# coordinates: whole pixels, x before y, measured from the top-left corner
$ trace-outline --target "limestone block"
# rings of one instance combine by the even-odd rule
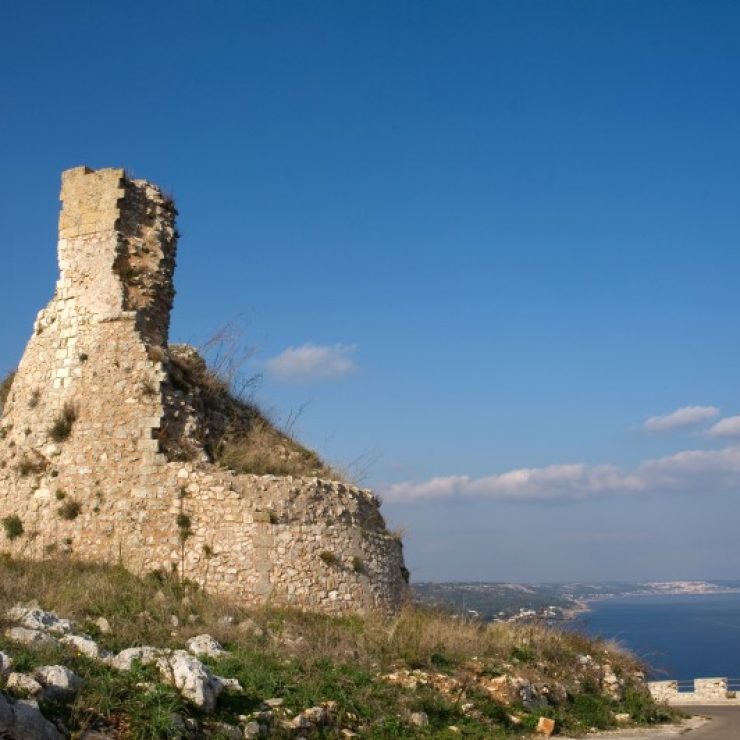
[[[44,688],[43,694],[45,699],[56,701],[70,701],[76,696],[82,685],[82,680],[79,676],[69,669],[60,665],[38,667],[34,672],[33,676]]]
[[[162,658],[157,662],[157,666],[164,681],[169,683],[177,689],[182,695],[196,706],[206,712],[211,712],[215,709],[216,701],[223,688],[223,684],[196,658],[185,651],[178,650]]]

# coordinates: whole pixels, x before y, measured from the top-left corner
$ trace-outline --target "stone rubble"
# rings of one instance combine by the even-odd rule
[[[176,688],[182,695],[196,706],[206,712],[212,712],[215,708],[217,698],[223,690],[224,686],[220,679],[214,676],[204,664],[191,654],[183,650],[175,650],[171,654],[163,656],[157,661],[157,667],[163,680]]]
[[[162,650],[148,646],[141,646],[122,650],[116,655],[108,659],[108,663],[113,667],[119,670],[126,671],[131,670],[135,661],[139,661],[143,666],[154,665],[164,653]]]
[[[93,639],[86,636],[78,635],[66,635],[58,640],[62,644],[72,646],[77,652],[89,658],[96,660],[106,660],[111,657],[111,653],[101,649]]]
[[[194,655],[198,657],[205,656],[213,658],[218,658],[228,654],[223,648],[214,638],[207,634],[202,634],[190,638],[187,642],[187,649]]]
[[[0,676],[5,676],[9,673],[11,668],[12,668],[13,662],[12,658],[6,653],[0,650]]]
[[[34,644],[46,644],[51,645],[58,644],[57,640],[46,632],[39,629],[31,629],[23,627],[13,627],[5,630],[5,635],[9,640],[23,644],[29,645]]]
[[[82,679],[70,669],[60,665],[52,665],[39,667],[33,671],[33,678],[40,683],[43,688],[43,697],[47,700],[65,702],[73,700],[82,685]]]
[[[40,696],[43,691],[43,685],[33,677],[27,674],[16,672],[11,672],[8,676],[5,684],[6,688],[25,694],[30,697],[35,697]]]
[[[37,607],[31,607],[19,604],[10,609],[6,614],[7,620],[27,629],[47,632],[60,635],[67,634],[72,631],[73,627],[72,622],[66,619],[60,619],[55,613],[43,610]]]

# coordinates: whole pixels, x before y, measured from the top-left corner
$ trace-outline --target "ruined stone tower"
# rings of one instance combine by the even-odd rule
[[[21,556],[40,558],[63,552],[82,559],[120,563],[136,573],[172,569],[214,591],[232,596],[247,604],[273,603],[338,613],[398,609],[407,589],[400,541],[387,531],[375,497],[369,492],[320,476],[328,470],[319,465],[311,477],[241,474],[217,465],[219,445],[237,430],[248,430],[257,412],[230,396],[191,347],[167,345],[177,241],[174,204],[154,184],[128,178],[123,170],[78,168],[63,172],[58,247],[60,274],[54,298],[39,314],[0,418],[0,514],[6,527],[0,548]],[[273,428],[271,438],[284,457],[311,454]]]

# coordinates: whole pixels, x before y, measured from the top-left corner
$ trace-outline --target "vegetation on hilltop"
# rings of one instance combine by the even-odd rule
[[[365,738],[447,737],[500,738],[527,736],[542,715],[556,719],[558,732],[578,733],[614,725],[616,713],[627,713],[635,723],[652,723],[670,718],[668,710],[656,706],[639,682],[637,660],[613,644],[533,625],[488,624],[410,607],[394,618],[330,617],[272,608],[248,610],[203,592],[191,584],[157,573],[139,579],[120,567],[86,564],[65,559],[30,562],[7,559],[0,561],[0,615],[17,603],[33,601],[77,622],[77,631],[91,634],[102,647],[115,651],[136,645],[181,648],[191,636],[208,632],[230,651],[224,657],[206,659],[216,674],[238,679],[244,691],[222,694],[215,715],[205,716],[162,681],[154,669],[139,667],[123,673],[58,645],[20,645],[3,637],[0,647],[13,658],[15,671],[26,671],[43,664],[63,664],[83,676],[83,689],[72,705],[42,704],[46,716],[55,717],[73,734],[95,728],[121,738],[226,737],[222,723],[238,726],[239,717],[252,716],[271,698],[283,699],[283,718],[325,702],[337,702],[333,722],[314,731],[317,737],[339,737],[346,728]],[[552,700],[530,705],[519,695],[510,702],[497,701],[486,688],[507,676],[515,677]],[[618,700],[607,697],[594,666],[605,664],[623,683],[624,693]],[[271,737],[296,736],[282,725],[279,713],[272,723]],[[101,632],[97,620],[102,616],[110,623],[110,632]],[[423,713],[429,722],[414,726],[414,713]],[[194,720],[184,735],[182,719]]]
[[[315,451],[309,449],[296,440],[289,430],[280,429],[245,391],[251,387],[255,379],[244,380],[238,389],[237,372],[231,367],[239,362],[230,358],[226,349],[226,358],[218,355],[214,363],[208,366],[195,349],[186,345],[170,345],[168,382],[176,392],[180,392],[193,404],[203,426],[198,444],[202,445],[210,460],[237,473],[264,475],[314,476],[335,479],[339,477],[337,472],[323,462]],[[165,451],[171,459],[192,459],[193,453],[192,444],[180,434],[169,434],[162,442]]]

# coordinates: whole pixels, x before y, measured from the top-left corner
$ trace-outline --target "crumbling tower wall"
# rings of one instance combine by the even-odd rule
[[[22,556],[40,558],[62,553],[85,559],[121,563],[133,571],[173,570],[211,589],[251,604],[270,602],[332,612],[395,610],[406,595],[401,542],[387,531],[376,500],[370,492],[319,478],[237,475],[212,463],[213,421],[204,412],[198,389],[184,386],[173,373],[184,350],[167,346],[176,252],[175,208],[171,200],[150,182],[128,178],[122,169],[91,170],[81,167],[63,173],[58,251],[60,275],[53,301],[39,314],[0,419],[0,514],[9,525],[0,548]],[[172,455],[171,449],[187,450],[188,455]]]

